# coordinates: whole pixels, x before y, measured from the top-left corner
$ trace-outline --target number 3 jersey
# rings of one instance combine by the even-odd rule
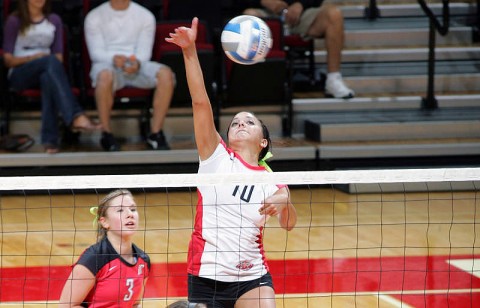
[[[255,280],[268,272],[268,266],[265,259],[262,237],[262,231],[267,217],[258,213],[264,199],[275,193],[281,186],[266,184],[244,185],[227,184],[223,185],[206,185],[197,187],[198,199],[194,230],[189,246],[188,265],[188,273],[202,277],[227,282]],[[250,165],[226,146],[222,139],[212,156],[205,160],[200,162],[198,174],[212,173],[260,173],[269,172],[263,167]]]
[[[140,298],[144,283],[144,279],[148,277],[150,269],[150,260],[147,254],[137,247],[136,245],[132,244],[133,254],[136,260],[135,264],[129,264],[117,253],[106,237],[104,239],[86,249],[79,259],[77,263],[86,267],[93,273],[96,278],[96,283],[84,301],[84,306],[97,308],[102,307],[132,307]]]

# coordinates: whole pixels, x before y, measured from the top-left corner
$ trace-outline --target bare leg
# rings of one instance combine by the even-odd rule
[[[97,81],[95,91],[95,96],[97,109],[99,116],[100,123],[102,127],[103,131],[111,133],[111,128],[110,123],[111,113],[113,106],[114,102],[113,83],[113,72],[106,70],[99,72],[97,77]]]
[[[244,16],[245,15],[249,15],[258,17],[263,18],[267,17],[267,15],[264,10],[260,9],[252,8],[248,8],[243,11]]]
[[[319,38],[324,37],[327,51],[327,68],[328,72],[340,72],[341,54],[344,42],[344,27],[343,16],[340,10],[336,6],[329,4],[323,4],[319,12],[307,33],[308,36]]]
[[[156,133],[163,129],[164,121],[169,108],[174,89],[174,75],[170,68],[164,67],[157,72],[157,83],[154,95],[153,102],[153,115],[151,123],[151,129],[152,133]]]
[[[244,294],[236,301],[235,308],[276,308],[275,295],[274,290],[270,287],[264,286],[257,288],[253,289]]]

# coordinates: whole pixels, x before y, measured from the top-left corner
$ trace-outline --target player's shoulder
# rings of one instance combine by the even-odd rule
[[[137,257],[138,258],[144,260],[145,264],[146,262],[149,268],[150,266],[150,258],[147,253],[134,244],[133,245],[133,250]]]
[[[96,254],[106,252],[107,248],[107,240],[105,239],[103,239],[88,247],[85,251],[85,253],[92,254]]]
[[[117,256],[116,252],[111,249],[108,241],[106,238],[92,245],[85,250],[80,257],[77,263],[85,266],[91,270],[95,274],[106,264],[110,262],[112,258],[116,258]]]

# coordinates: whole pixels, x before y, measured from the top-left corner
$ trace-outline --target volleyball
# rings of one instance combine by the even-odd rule
[[[221,34],[221,41],[222,47],[227,57],[233,61],[240,64],[249,65],[264,61],[264,60],[272,46],[272,37],[270,29],[266,23],[258,17],[246,15],[240,15],[230,20],[225,26]]]

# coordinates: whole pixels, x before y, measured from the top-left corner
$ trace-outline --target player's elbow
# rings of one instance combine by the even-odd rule
[[[296,224],[296,218],[294,221],[290,221],[286,223],[283,227],[286,231],[290,231],[293,230]]]
[[[281,216],[280,221],[282,228],[286,230],[287,231],[291,231],[295,226],[297,222],[297,216],[295,208],[290,204],[284,211]]]

